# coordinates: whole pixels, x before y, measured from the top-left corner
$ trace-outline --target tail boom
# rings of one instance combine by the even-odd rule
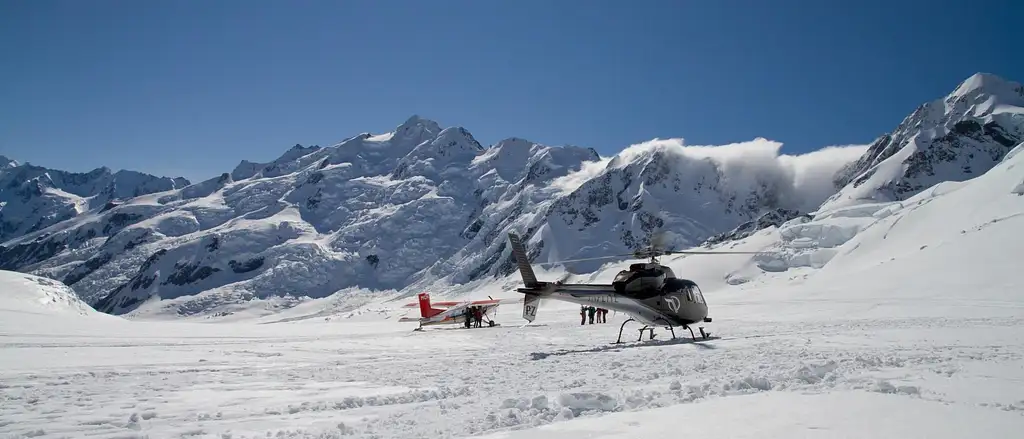
[[[520,237],[514,233],[509,232],[508,236],[512,249],[512,253],[525,285],[528,288],[537,288],[541,285],[532,269],[530,265],[525,247]]]

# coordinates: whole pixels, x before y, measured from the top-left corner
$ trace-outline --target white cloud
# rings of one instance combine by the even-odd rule
[[[867,149],[869,145],[830,146],[804,154],[794,155],[780,154],[782,143],[762,138],[725,145],[685,145],[682,138],[656,139],[627,147],[616,156],[585,164],[580,171],[560,178],[553,182],[554,186],[567,193],[576,189],[586,181],[601,174],[606,167],[626,166],[642,156],[657,151],[667,152],[679,159],[673,165],[685,173],[706,171],[710,161],[721,174],[726,185],[733,190],[741,191],[764,182],[770,182],[779,186],[783,204],[805,211],[814,209],[837,190],[832,181],[837,171],[843,166],[858,159]]]
[[[801,155],[783,155],[779,157],[779,161],[782,166],[789,168],[792,175],[793,192],[804,201],[804,210],[815,209],[830,196],[834,194],[838,189],[833,187],[833,180],[837,172],[844,166],[857,160],[866,152],[870,145],[846,145],[842,146],[830,146]]]
[[[598,176],[606,167],[611,158],[610,157],[592,161],[584,162],[579,171],[553,179],[550,186],[561,191],[564,194],[568,194],[574,191],[591,178]]]

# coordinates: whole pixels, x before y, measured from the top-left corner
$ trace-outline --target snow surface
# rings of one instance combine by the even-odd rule
[[[852,204],[759,232],[719,248],[774,249],[789,259],[761,259],[771,255],[683,256],[663,258],[678,275],[698,280],[710,308],[712,340],[693,342],[659,329],[655,342],[610,344],[625,316],[612,314],[607,324],[580,326],[577,306],[544,301],[535,322],[524,326],[519,307],[499,308],[496,318],[503,326],[472,330],[438,327],[414,333],[415,324],[397,323],[407,299],[388,301],[386,295],[351,290],[268,314],[249,307],[222,318],[200,317],[170,321],[65,318],[59,306],[27,310],[8,304],[45,296],[39,284],[6,272],[1,278],[0,361],[0,429],[16,437],[352,437],[356,438],[479,437],[502,438],[588,437],[621,438],[691,435],[725,437],[1018,437],[1024,426],[1024,302],[1019,253],[1024,244],[1024,198],[1013,192],[1024,176],[1024,146],[1018,146],[986,174],[967,181],[939,184],[903,202]],[[515,278],[475,281],[462,289],[432,294],[434,301],[454,297],[514,297]],[[571,277],[569,282],[608,278],[628,262],[612,262],[593,273]],[[538,276],[548,279],[558,273],[538,267]],[[624,337],[636,336],[635,326],[627,325]]]
[[[103,319],[118,319],[106,314],[100,313],[79,299],[73,290],[59,281],[33,275],[0,270],[0,294],[2,298],[0,302],[0,315],[5,319],[9,318],[16,319],[26,315],[58,316],[62,318],[75,317],[89,317]]]

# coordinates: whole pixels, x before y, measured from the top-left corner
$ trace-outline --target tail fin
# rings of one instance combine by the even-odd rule
[[[540,284],[530,265],[525,248],[519,236],[509,231],[508,237],[512,247],[512,252],[521,275],[527,288],[539,286]]]
[[[529,322],[531,322],[535,319],[541,299],[539,295],[531,294],[527,294],[524,301],[523,318]]]
[[[421,315],[424,318],[428,318],[440,313],[443,310],[433,309],[431,306],[429,294],[425,292],[418,294],[419,304]]]

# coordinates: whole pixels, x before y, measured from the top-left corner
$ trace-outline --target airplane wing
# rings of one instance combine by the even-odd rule
[[[511,299],[494,299],[470,301],[471,302],[461,301],[449,301],[431,302],[430,305],[434,307],[445,308],[466,304],[474,306],[495,305],[514,303],[520,303],[524,300],[521,298],[513,298]],[[419,306],[419,302],[411,302],[403,305],[402,308],[414,308]]]
[[[440,302],[431,302],[429,306],[436,307],[448,307],[455,306],[466,302],[458,301],[442,301]],[[419,307],[419,302],[413,302],[402,305],[402,308],[414,308]]]

